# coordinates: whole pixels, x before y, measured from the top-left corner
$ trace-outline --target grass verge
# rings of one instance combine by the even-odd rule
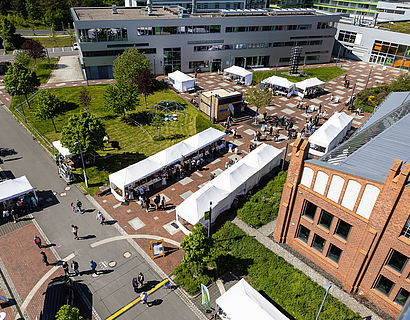
[[[28,38],[33,39],[38,41],[46,48],[67,47],[71,47],[75,41],[72,37],[68,36],[58,36],[54,37],[40,36],[36,37],[34,36],[30,37],[26,36],[25,38]]]

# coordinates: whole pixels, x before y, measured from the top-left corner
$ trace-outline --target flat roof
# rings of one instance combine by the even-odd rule
[[[82,8],[74,8],[74,12],[76,13],[78,20],[124,20],[143,19],[172,18],[178,18],[178,15],[173,13],[172,9],[168,10],[162,7],[154,7],[151,15],[148,14],[146,9],[141,7],[129,7],[125,8],[121,7],[117,7],[117,13],[115,14],[112,13],[113,11],[112,7],[100,7],[96,8],[88,7],[84,7]]]
[[[201,94],[208,98],[213,95],[217,95],[220,97],[229,97],[237,95],[241,95],[242,97],[242,93],[237,91],[233,91],[221,88],[219,89],[218,89],[202,92]]]

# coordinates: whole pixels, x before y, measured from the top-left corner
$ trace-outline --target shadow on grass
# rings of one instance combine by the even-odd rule
[[[122,121],[127,124],[131,126],[137,126],[137,122],[138,123],[142,125],[146,125],[149,124],[149,111],[147,110],[143,110],[138,112],[128,114],[127,116],[122,118]]]
[[[64,112],[70,111],[79,108],[79,105],[76,103],[69,101],[62,101],[61,103],[61,107]]]
[[[216,270],[211,270],[218,273],[216,274],[221,275],[229,271],[233,272],[239,276],[244,276],[248,274],[248,267],[254,263],[254,259],[248,259],[238,258],[228,253],[218,256],[214,261],[216,265]]]

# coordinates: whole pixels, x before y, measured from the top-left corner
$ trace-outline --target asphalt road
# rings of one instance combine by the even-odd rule
[[[90,300],[100,318],[104,319],[138,296],[131,287],[131,280],[141,271],[145,276],[145,280],[154,285],[163,279],[163,275],[159,274],[144,258],[130,242],[123,240],[113,242],[94,248],[89,247],[91,243],[107,238],[120,235],[120,232],[115,225],[106,225],[102,226],[95,220],[96,212],[94,207],[76,187],[72,186],[70,190],[66,190],[67,185],[58,177],[55,164],[50,157],[33,139],[31,135],[15,121],[10,112],[0,105],[0,147],[14,149],[16,154],[3,157],[4,163],[0,166],[5,170],[11,170],[15,177],[26,175],[31,184],[38,190],[38,193],[46,207],[33,215],[50,242],[56,244],[55,248],[58,255],[62,258],[74,253],[80,266],[80,270],[88,270],[90,258],[98,262],[98,268],[106,273],[95,278],[89,275],[81,276],[82,283],[87,285],[90,292]],[[190,320],[198,318],[188,305],[181,300],[179,291],[169,291],[163,288],[149,297],[149,301],[155,301],[154,305],[149,308],[139,304],[117,319],[123,320],[127,319],[167,319]],[[70,203],[77,200],[81,200],[87,212],[82,215],[71,212]],[[79,225],[79,235],[88,238],[84,240],[74,240],[71,231],[71,224]],[[115,268],[108,267],[108,262],[116,262]],[[123,257],[125,252],[132,253],[130,258]]]

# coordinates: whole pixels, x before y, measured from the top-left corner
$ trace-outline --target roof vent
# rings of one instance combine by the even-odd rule
[[[118,14],[117,7],[116,5],[112,5],[112,14]]]

